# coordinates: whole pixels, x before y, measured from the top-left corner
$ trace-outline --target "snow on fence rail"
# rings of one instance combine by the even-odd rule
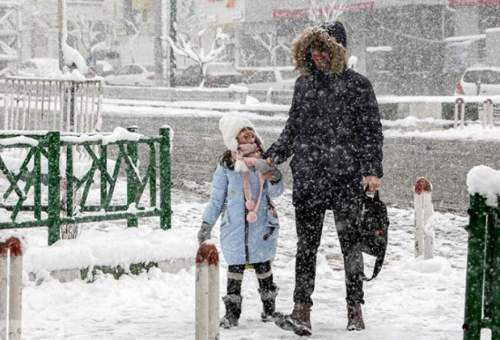
[[[3,114],[3,129],[8,130],[56,130],[70,132],[91,132],[100,130],[103,86],[101,81],[89,79],[80,80],[40,78],[7,77],[5,81],[4,107]]]
[[[61,227],[70,224],[121,219],[127,219],[128,227],[137,227],[139,217],[159,216],[161,229],[169,229],[171,224],[170,191],[170,129],[164,126],[157,137],[145,137],[135,132],[117,128],[113,134],[95,134],[91,135],[63,134],[57,131],[28,135],[21,137],[7,133],[0,135],[0,170],[5,175],[0,182],[0,209],[11,214],[1,214],[0,229],[5,229],[47,226],[49,230],[49,244],[56,242],[60,236]],[[121,173],[125,173],[126,203],[114,194]],[[78,147],[81,152],[86,152],[90,161],[84,164],[78,164],[74,158],[74,152]],[[15,157],[9,159],[9,150],[14,149]],[[112,162],[107,156],[116,156]],[[149,192],[149,202],[144,198]]]

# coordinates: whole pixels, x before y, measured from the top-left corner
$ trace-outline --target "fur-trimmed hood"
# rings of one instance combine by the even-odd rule
[[[338,43],[334,37],[330,36],[325,28],[315,26],[306,28],[293,43],[293,55],[295,64],[297,69],[300,73],[305,75],[310,74],[314,71],[315,67],[311,58],[311,45],[322,44],[327,47],[331,55],[331,70],[339,75],[344,70],[346,63],[346,51],[345,47]]]

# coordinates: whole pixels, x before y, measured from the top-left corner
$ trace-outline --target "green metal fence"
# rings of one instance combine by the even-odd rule
[[[9,219],[0,221],[0,229],[23,228],[47,226],[49,231],[48,244],[52,244],[59,239],[61,226],[66,224],[92,222],[121,219],[127,219],[128,227],[138,227],[138,218],[145,217],[159,216],[161,229],[169,229],[171,225],[171,196],[170,131],[167,127],[159,129],[159,136],[134,138],[134,140],[101,134],[83,136],[53,132],[16,135],[0,134],[0,170],[7,181],[7,185],[0,188],[0,207],[10,212]],[[15,149],[16,154],[24,157],[17,169],[10,168],[4,160],[5,152],[10,149]],[[119,178],[126,183],[126,202],[116,203],[113,199]],[[87,159],[88,169],[81,177],[75,174],[75,158],[83,158]],[[99,185],[99,194],[97,199],[89,200],[89,193],[96,177]],[[113,156],[114,166],[110,169],[108,156]]]
[[[470,221],[467,227],[468,237],[467,274],[466,280],[464,328],[464,340],[479,340],[481,336],[481,328],[491,328],[492,340],[500,340],[500,225],[498,224],[500,212],[500,206],[494,207],[488,206],[484,197],[476,194],[470,197],[470,207],[469,211]]]

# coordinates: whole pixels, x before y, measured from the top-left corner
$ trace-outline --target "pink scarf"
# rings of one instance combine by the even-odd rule
[[[245,205],[248,212],[246,218],[248,222],[253,223],[257,220],[257,214],[260,204],[262,195],[263,187],[265,180],[261,173],[258,171],[259,181],[259,193],[257,203],[253,200],[250,183],[250,168],[254,167],[257,160],[262,158],[262,154],[258,145],[254,143],[252,144],[240,144],[237,152],[232,152],[233,159],[235,160],[235,171],[242,172],[245,201]]]

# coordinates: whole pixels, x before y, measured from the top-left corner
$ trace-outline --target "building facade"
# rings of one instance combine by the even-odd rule
[[[236,64],[262,66],[291,64],[290,49],[293,40],[306,26],[336,17],[345,24],[348,32],[349,54],[357,57],[358,62],[357,69],[372,79],[378,93],[405,94],[452,94],[456,80],[466,67],[478,63],[497,64],[499,48],[496,28],[500,26],[500,0],[351,0],[339,1],[332,6],[331,1],[311,0],[234,0],[228,7],[229,0],[201,0],[196,2],[198,13],[204,13],[208,19],[207,26],[226,25],[234,37],[235,45],[233,59]],[[316,15],[319,9],[323,16]]]

